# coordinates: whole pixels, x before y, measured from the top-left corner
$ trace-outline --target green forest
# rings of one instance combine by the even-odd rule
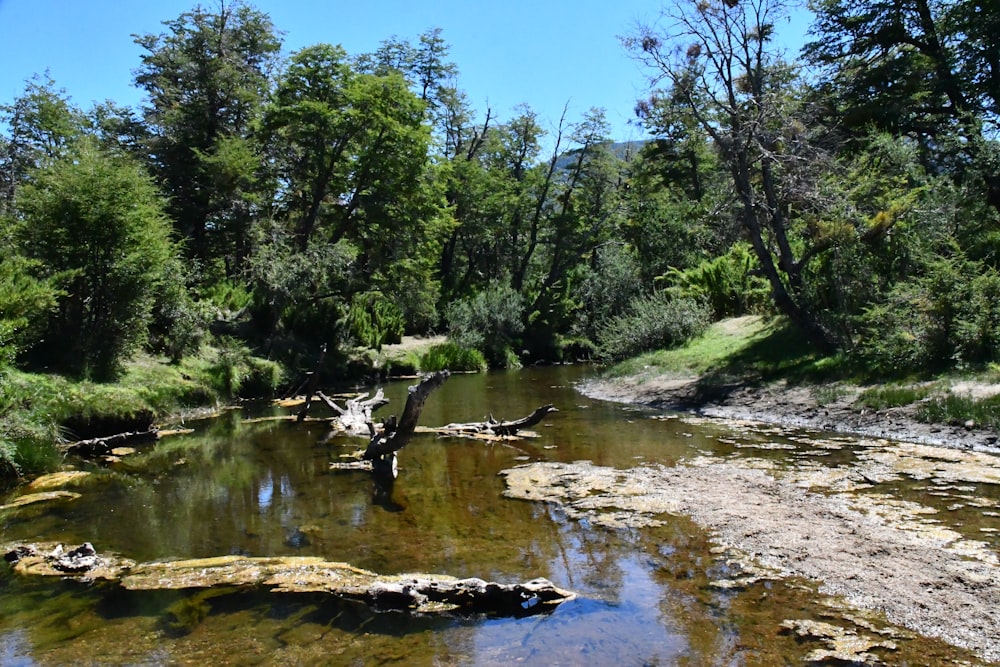
[[[547,135],[533,109],[473,109],[462,89],[461,72],[440,29],[385,41],[370,53],[348,53],[333,43],[284,52],[279,26],[248,2],[196,8],[164,21],[162,32],[137,36],[142,61],[130,64],[145,101],[136,109],[107,102],[83,110],[46,74],[28,80],[21,96],[0,106],[0,466],[8,476],[46,467],[70,418],[101,409],[83,399],[73,408],[54,408],[55,397],[83,394],[132,410],[117,390],[128,383],[145,389],[143,411],[280,392],[312,368],[331,384],[367,371],[351,363],[352,349],[378,349],[407,335],[446,334],[449,341],[416,361],[412,370],[510,368],[525,364],[585,360],[612,362],[682,343],[722,318],[751,313],[781,317],[818,351],[876,378],[987,366],[1000,360],[1000,3],[984,0],[813,0],[814,24],[803,52],[787,55],[773,37],[789,9],[778,0],[679,0],[656,26],[639,27],[620,41],[648,74],[648,94],[635,105],[645,140],[618,144],[600,108],[562,121]]]

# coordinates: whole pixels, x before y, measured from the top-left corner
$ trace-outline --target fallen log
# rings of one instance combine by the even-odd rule
[[[160,436],[159,430],[154,426],[147,430],[122,433],[104,437],[88,439],[65,444],[61,447],[65,452],[89,458],[107,455],[113,449],[126,445],[147,443],[156,441]]]
[[[456,423],[433,429],[439,433],[445,435],[467,436],[472,437],[480,435],[503,437],[511,437],[516,436],[518,432],[540,423],[548,414],[559,411],[551,404],[547,404],[536,409],[529,415],[520,419],[509,421],[498,421],[491,414],[484,422],[462,423]]]
[[[53,576],[75,578],[86,581],[101,579],[116,582],[130,591],[202,589],[216,587],[267,587],[275,593],[322,593],[367,604],[376,611],[406,611],[418,613],[486,614],[497,616],[524,616],[551,611],[560,604],[576,597],[574,593],[559,588],[546,579],[539,578],[524,583],[502,584],[474,578],[460,579],[446,575],[424,574],[381,575],[346,564],[315,557],[259,557],[227,556],[165,562],[140,563],[112,554],[101,554],[89,543],[73,548],[51,543],[27,544],[20,543],[4,546],[5,560],[21,575]]]

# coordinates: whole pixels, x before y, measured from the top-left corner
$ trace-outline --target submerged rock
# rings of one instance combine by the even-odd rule
[[[32,504],[57,500],[73,500],[81,497],[79,493],[61,490],[55,490],[23,495],[16,498],[10,502],[0,506],[0,511],[17,508]]]
[[[893,651],[898,647],[890,640],[879,640],[833,624],[809,620],[788,620],[784,621],[781,626],[784,630],[794,632],[797,637],[822,642],[827,648],[813,650],[806,658],[807,664],[821,664],[838,663],[876,665],[882,663],[881,659],[868,651],[879,648]]]
[[[40,476],[28,484],[28,488],[34,491],[43,491],[61,488],[78,482],[92,475],[90,472],[75,470],[57,472]]]
[[[433,574],[381,575],[346,564],[315,557],[250,557],[237,555],[163,562],[138,563],[113,555],[100,555],[87,543],[68,552],[62,545],[9,545],[5,550],[7,560],[21,574],[57,576],[75,575],[89,579],[98,578],[117,580],[127,591],[203,589],[217,587],[266,587],[275,593],[326,593],[345,599],[363,602],[380,611],[397,610],[425,613],[482,613],[500,616],[523,616],[550,611],[563,602],[575,599],[575,594],[557,587],[547,580],[539,578],[523,583],[505,584]]]
[[[89,542],[68,550],[61,544],[49,543],[4,545],[5,560],[13,566],[15,572],[26,575],[55,576],[77,575],[88,580],[98,579],[115,580],[136,562],[111,554],[99,555],[93,547]]]

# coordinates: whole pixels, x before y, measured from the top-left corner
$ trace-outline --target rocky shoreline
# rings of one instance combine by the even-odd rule
[[[668,467],[652,463],[624,471],[600,468],[587,462],[533,464],[508,472],[509,496],[560,504],[568,515],[638,528],[663,513],[687,516],[709,531],[726,554],[752,572],[759,569],[820,581],[820,591],[841,598],[849,607],[883,613],[891,623],[972,651],[987,662],[1000,661],[1000,570],[995,552],[967,530],[951,527],[947,517],[917,503],[901,501],[878,489],[881,481],[903,478],[930,479],[939,494],[950,488],[973,489],[976,482],[994,484],[1000,477],[998,433],[973,424],[945,425],[920,422],[917,404],[880,411],[864,411],[857,400],[864,388],[844,384],[791,386],[783,382],[760,385],[711,386],[699,378],[655,375],[650,371],[643,376],[590,380],[577,388],[588,397],[683,412],[700,416],[746,423],[810,430],[820,449],[841,447],[839,434],[860,436],[858,459],[833,471],[797,462],[784,467],[750,457],[720,458],[706,455]],[[823,652],[823,658],[855,664],[877,664],[889,645],[867,637],[859,653]],[[968,501],[988,516],[998,516],[994,499],[963,497],[947,509],[960,508]],[[949,388],[984,398],[1000,391],[995,385],[966,385]],[[785,623],[804,622],[791,616]]]
[[[849,434],[952,448],[1000,455],[1000,433],[974,424],[932,424],[918,420],[916,404],[872,412],[858,409],[856,401],[862,390],[854,385],[790,385],[784,381],[759,385],[743,384],[713,387],[706,392],[699,377],[644,376],[591,379],[577,388],[590,398],[690,413],[705,417],[751,421],[797,427],[823,432]],[[968,385],[962,390],[987,395],[1000,394],[1000,385]]]

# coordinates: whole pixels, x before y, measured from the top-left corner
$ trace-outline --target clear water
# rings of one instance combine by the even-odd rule
[[[30,506],[0,515],[1,540],[84,541],[139,561],[238,554],[320,556],[382,573],[429,572],[513,582],[543,576],[581,596],[548,615],[514,619],[376,614],[361,606],[316,595],[276,595],[264,591],[126,592],[113,585],[20,578],[0,565],[0,665],[452,665],[799,665],[812,648],[779,631],[778,625],[793,610],[797,618],[828,618],[829,611],[811,584],[763,582],[735,592],[715,589],[707,583],[726,574],[704,532],[680,517],[655,530],[615,532],[566,520],[554,506],[505,499],[499,471],[528,460],[587,461],[623,468],[650,461],[668,465],[697,453],[789,459],[789,452],[738,448],[726,423],[690,424],[649,418],[656,413],[588,399],[573,387],[589,370],[581,367],[553,367],[484,375],[455,375],[429,397],[420,421],[423,425],[520,417],[549,402],[560,408],[535,429],[540,436],[500,445],[417,434],[400,454],[400,476],[391,489],[377,488],[367,473],[330,471],[329,462],[364,443],[342,437],[326,443],[320,422],[245,422],[262,410],[233,411],[217,419],[188,423],[194,434],[170,437],[112,465],[78,464],[96,473],[79,489],[81,499]],[[890,664],[929,664],[968,656],[932,640],[904,641]],[[386,385],[391,402],[378,416],[401,410],[408,382]],[[829,458],[828,465],[841,465],[854,454],[848,449]],[[919,484],[899,484],[902,492],[923,495]]]

